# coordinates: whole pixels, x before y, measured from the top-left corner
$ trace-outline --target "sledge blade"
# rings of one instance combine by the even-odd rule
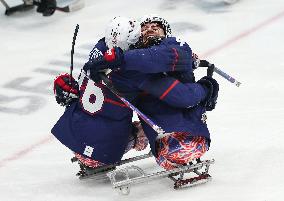
[[[184,188],[191,187],[202,184],[207,183],[207,182],[212,180],[212,177],[208,174],[201,174],[203,175],[199,175],[199,176],[187,179],[178,179],[174,184],[174,189],[178,190],[179,189]]]

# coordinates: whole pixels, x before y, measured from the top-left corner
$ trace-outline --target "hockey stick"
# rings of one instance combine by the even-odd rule
[[[70,74],[69,83],[72,84],[72,79],[73,65],[73,61],[74,49],[75,43],[79,28],[79,24],[77,24],[75,29],[72,42],[71,55],[71,61],[70,70]]]
[[[220,69],[214,66],[213,71],[215,72],[227,80],[232,83],[236,86],[239,87],[241,84],[242,83],[238,81],[234,78],[224,72]],[[209,68],[213,66],[214,65],[208,62],[208,66],[198,66],[200,67],[204,67]]]
[[[108,89],[113,93],[127,106],[133,111],[151,127],[158,135],[156,139],[159,139],[166,136],[172,134],[170,133],[166,133],[161,127],[156,124],[144,114],[137,108],[124,98],[120,95],[120,94],[114,87],[111,83],[111,82],[106,76],[104,73],[99,73],[99,75],[102,80],[105,84]]]
[[[226,79],[230,82],[234,84],[235,86],[239,87],[241,84],[242,83],[238,81],[234,78],[227,74],[218,68],[216,66],[214,69],[214,73],[215,72],[221,76]]]

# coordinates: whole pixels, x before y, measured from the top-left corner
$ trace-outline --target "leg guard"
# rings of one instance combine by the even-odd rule
[[[173,169],[179,165],[187,164],[195,159],[199,158],[204,155],[204,154],[208,149],[208,145],[205,137],[192,137],[189,133],[181,132],[176,132],[171,135],[160,139],[157,143],[157,150],[158,156],[155,161],[161,166],[167,170]]]
[[[88,167],[95,168],[100,167],[105,165],[105,164],[95,160],[88,158],[85,157],[79,154],[75,153],[75,157],[83,164]]]

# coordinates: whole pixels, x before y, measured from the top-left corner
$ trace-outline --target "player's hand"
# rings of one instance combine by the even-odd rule
[[[210,63],[206,60],[200,60],[199,66],[202,67],[207,67],[207,75],[208,77],[212,77],[214,72],[215,66],[215,65]]]
[[[70,104],[78,99],[79,95],[79,87],[77,81],[72,77],[68,74],[63,74],[56,77],[56,79],[54,81],[54,92],[57,103],[61,105],[62,106],[70,106]],[[71,79],[71,83],[70,81]]]
[[[97,82],[100,81],[100,77],[98,76],[98,72],[99,73],[106,69],[112,69],[110,70],[118,69],[124,61],[124,55],[122,49],[118,47],[113,47],[115,48],[110,49],[106,52],[102,58],[98,59],[89,60],[84,66],[83,69],[86,72],[90,71],[90,77],[91,77],[93,81]]]
[[[200,103],[205,105],[207,111],[211,111],[216,108],[215,107],[217,103],[218,93],[219,89],[219,85],[217,81],[211,77],[207,76],[206,76],[202,78],[196,83],[202,84],[201,85],[206,88],[208,92],[207,91],[207,95],[206,99]]]

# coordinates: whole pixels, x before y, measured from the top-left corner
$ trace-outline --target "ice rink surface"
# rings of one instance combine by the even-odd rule
[[[233,5],[225,5],[221,2],[210,0],[159,0],[155,1],[145,0],[124,0],[120,1],[86,0],[84,9],[69,14],[57,12],[51,17],[43,17],[34,10],[15,14],[8,17],[4,15],[4,7],[0,4],[0,66],[1,70],[0,93],[0,201],[79,201],[131,200],[140,201],[152,200],[199,201],[283,201],[284,179],[284,105],[284,78],[284,0],[241,0]],[[55,75],[61,72],[69,72],[71,43],[76,23],[80,25],[75,51],[75,75],[88,57],[88,53],[97,40],[103,36],[105,27],[111,18],[118,15],[138,18],[148,13],[156,13],[166,18],[172,25],[174,34],[189,43],[194,52],[242,82],[241,88],[236,87],[218,75],[214,75],[220,85],[218,104],[215,110],[207,115],[212,138],[211,148],[204,158],[214,158],[217,162],[210,167],[213,180],[209,183],[192,188],[177,191],[172,188],[172,181],[167,178],[133,186],[129,196],[122,196],[113,190],[109,182],[81,181],[74,177],[79,167],[69,161],[73,154],[51,136],[50,130],[63,112],[63,108],[57,105],[52,94],[52,85]],[[157,165],[153,159],[138,162],[138,165],[146,170],[150,170]],[[198,68],[197,76],[202,76],[205,72]],[[132,152],[125,157],[133,156],[140,153]]]

